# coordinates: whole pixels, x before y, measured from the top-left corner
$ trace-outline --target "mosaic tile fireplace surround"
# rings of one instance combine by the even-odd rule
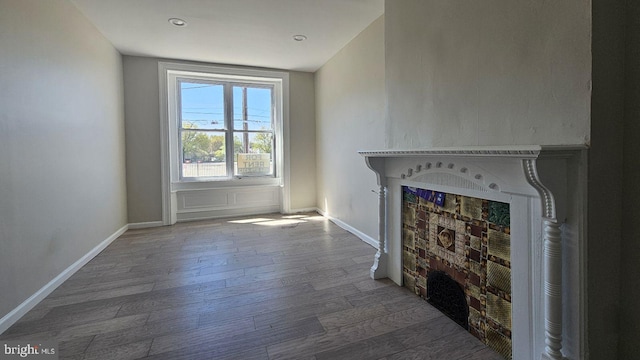
[[[584,266],[583,257],[585,184],[582,180],[586,171],[584,146],[534,146],[445,148],[425,150],[399,150],[361,151],[369,168],[375,173],[379,187],[379,219],[378,250],[370,273],[373,278],[389,278],[399,285],[406,286],[419,296],[427,297],[429,290],[427,284],[430,273],[444,273],[460,287],[468,308],[468,328],[470,332],[508,359],[522,360],[579,359],[584,357]]]
[[[512,358],[511,333],[511,279],[510,256],[510,217],[509,204],[500,202],[449,193],[443,193],[425,189],[402,186],[402,214],[403,284],[422,298],[428,299],[428,278],[443,273],[458,284],[462,289],[468,317],[464,323],[473,335],[508,359]]]

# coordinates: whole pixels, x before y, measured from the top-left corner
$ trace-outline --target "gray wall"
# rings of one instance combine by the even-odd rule
[[[356,151],[361,150],[380,149],[384,147],[384,119],[385,105],[384,86],[385,82],[384,67],[384,18],[380,17],[316,72],[316,103],[317,173],[318,191],[317,206],[330,216],[344,222],[372,238],[377,239],[377,222],[378,196],[370,190],[378,190],[374,173],[368,169],[363,158]]]
[[[160,59],[143,57],[123,56],[124,76],[124,93],[125,99],[127,176],[129,223],[142,223],[162,220],[159,98],[158,65]],[[290,123],[291,205],[293,210],[315,208],[315,144],[313,78],[310,73],[290,72]]]
[[[618,359],[617,354],[619,337],[621,229],[623,143],[624,95],[624,12],[623,1],[593,0],[593,39],[592,43],[593,61],[593,84],[591,118],[591,147],[589,151],[589,176],[587,262],[587,305],[588,351],[589,359]]]
[[[590,5],[584,0],[546,1],[514,0],[473,1],[461,0],[406,0],[385,2],[385,43],[388,113],[387,126],[389,148],[413,148],[480,145],[562,144],[583,144],[589,140],[590,72]]]
[[[640,310],[637,305],[640,294],[640,262],[638,258],[640,247],[638,236],[640,229],[640,209],[637,205],[640,200],[640,188],[636,185],[640,174],[637,158],[640,151],[638,143],[640,134],[640,3],[632,1],[616,0],[594,0],[592,5],[593,23],[593,84],[591,126],[592,139],[589,154],[589,212],[588,267],[588,350],[590,359],[635,359],[640,352]]]
[[[316,145],[315,140],[316,136],[315,119],[315,85],[313,73],[297,72],[290,72],[290,140],[291,158],[290,162],[291,170],[291,211],[316,209]]]
[[[0,0],[0,290],[0,318],[12,310],[80,258],[127,223],[125,171],[122,74],[121,56],[69,1],[63,0]]]
[[[626,11],[626,39],[625,80],[626,84],[624,138],[623,157],[624,161],[623,170],[622,223],[622,239],[621,250],[622,254],[620,288],[621,298],[620,321],[620,334],[619,359],[632,359],[640,354],[640,311],[637,306],[640,298],[640,263],[638,255],[640,251],[640,217],[640,187],[637,182],[640,177],[639,155],[640,151],[640,1],[628,1]]]
[[[125,109],[127,185],[127,203],[129,223],[140,223],[156,221],[162,221],[161,161],[158,64],[158,59],[141,57],[123,56]]]

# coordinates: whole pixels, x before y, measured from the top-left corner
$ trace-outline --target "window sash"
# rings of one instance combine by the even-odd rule
[[[278,108],[276,106],[276,86],[274,81],[245,81],[223,80],[208,77],[204,78],[196,76],[181,76],[176,78],[177,122],[179,174],[180,181],[190,181],[225,180],[236,179],[249,176],[250,177],[273,178],[277,177],[277,125]],[[224,143],[225,149],[226,175],[222,176],[185,176],[184,165],[184,145],[182,139],[184,131],[195,131],[206,133],[225,133],[225,139]],[[203,129],[185,128],[183,116],[183,92],[182,83],[188,83],[223,86],[223,115],[224,119],[222,127]],[[266,89],[270,89],[270,129],[235,129],[233,89],[239,87]],[[270,173],[253,175],[247,174],[239,174],[236,170],[235,142],[234,135],[238,133],[257,134],[263,133],[271,135],[271,156]]]

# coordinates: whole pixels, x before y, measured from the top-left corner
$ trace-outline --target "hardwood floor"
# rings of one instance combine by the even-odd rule
[[[127,231],[3,334],[1,340],[58,340],[60,359],[373,359],[502,359],[498,355],[414,294],[388,280],[373,280],[368,277],[375,249],[315,213],[292,216],[271,215],[184,223],[169,227]]]

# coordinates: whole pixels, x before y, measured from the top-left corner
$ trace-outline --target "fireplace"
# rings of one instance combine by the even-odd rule
[[[418,295],[428,298],[426,279],[431,272],[442,272],[463,289],[470,311],[475,311],[472,294],[477,289],[464,286],[471,284],[482,290],[479,295],[486,306],[478,313],[487,312],[487,306],[502,310],[487,317],[487,322],[502,320],[480,335],[502,341],[504,357],[513,354],[513,359],[579,359],[584,353],[583,255],[585,182],[585,148],[578,146],[516,146],[510,147],[482,147],[447,149],[362,151],[368,165],[376,174],[379,186],[379,246],[371,271],[372,278],[388,277],[399,285],[412,286]],[[428,207],[433,202],[436,214],[447,206],[455,206],[439,220],[406,211],[404,199],[411,192]],[[477,286],[477,274],[469,273],[470,265],[464,268],[464,255],[487,260],[483,272],[491,266],[489,284]],[[491,238],[498,244],[508,239],[509,254],[495,256],[482,247],[482,242]],[[488,220],[489,207],[505,216],[510,222],[501,224],[499,220],[482,224],[483,219]],[[472,237],[473,216],[485,233],[480,237],[481,245]],[[428,234],[419,235],[419,221],[428,222]],[[435,246],[433,257],[427,256],[428,246]],[[413,217],[414,229],[407,225],[407,217]],[[469,324],[469,330],[473,333],[474,324]],[[430,243],[419,243],[430,238]]]

